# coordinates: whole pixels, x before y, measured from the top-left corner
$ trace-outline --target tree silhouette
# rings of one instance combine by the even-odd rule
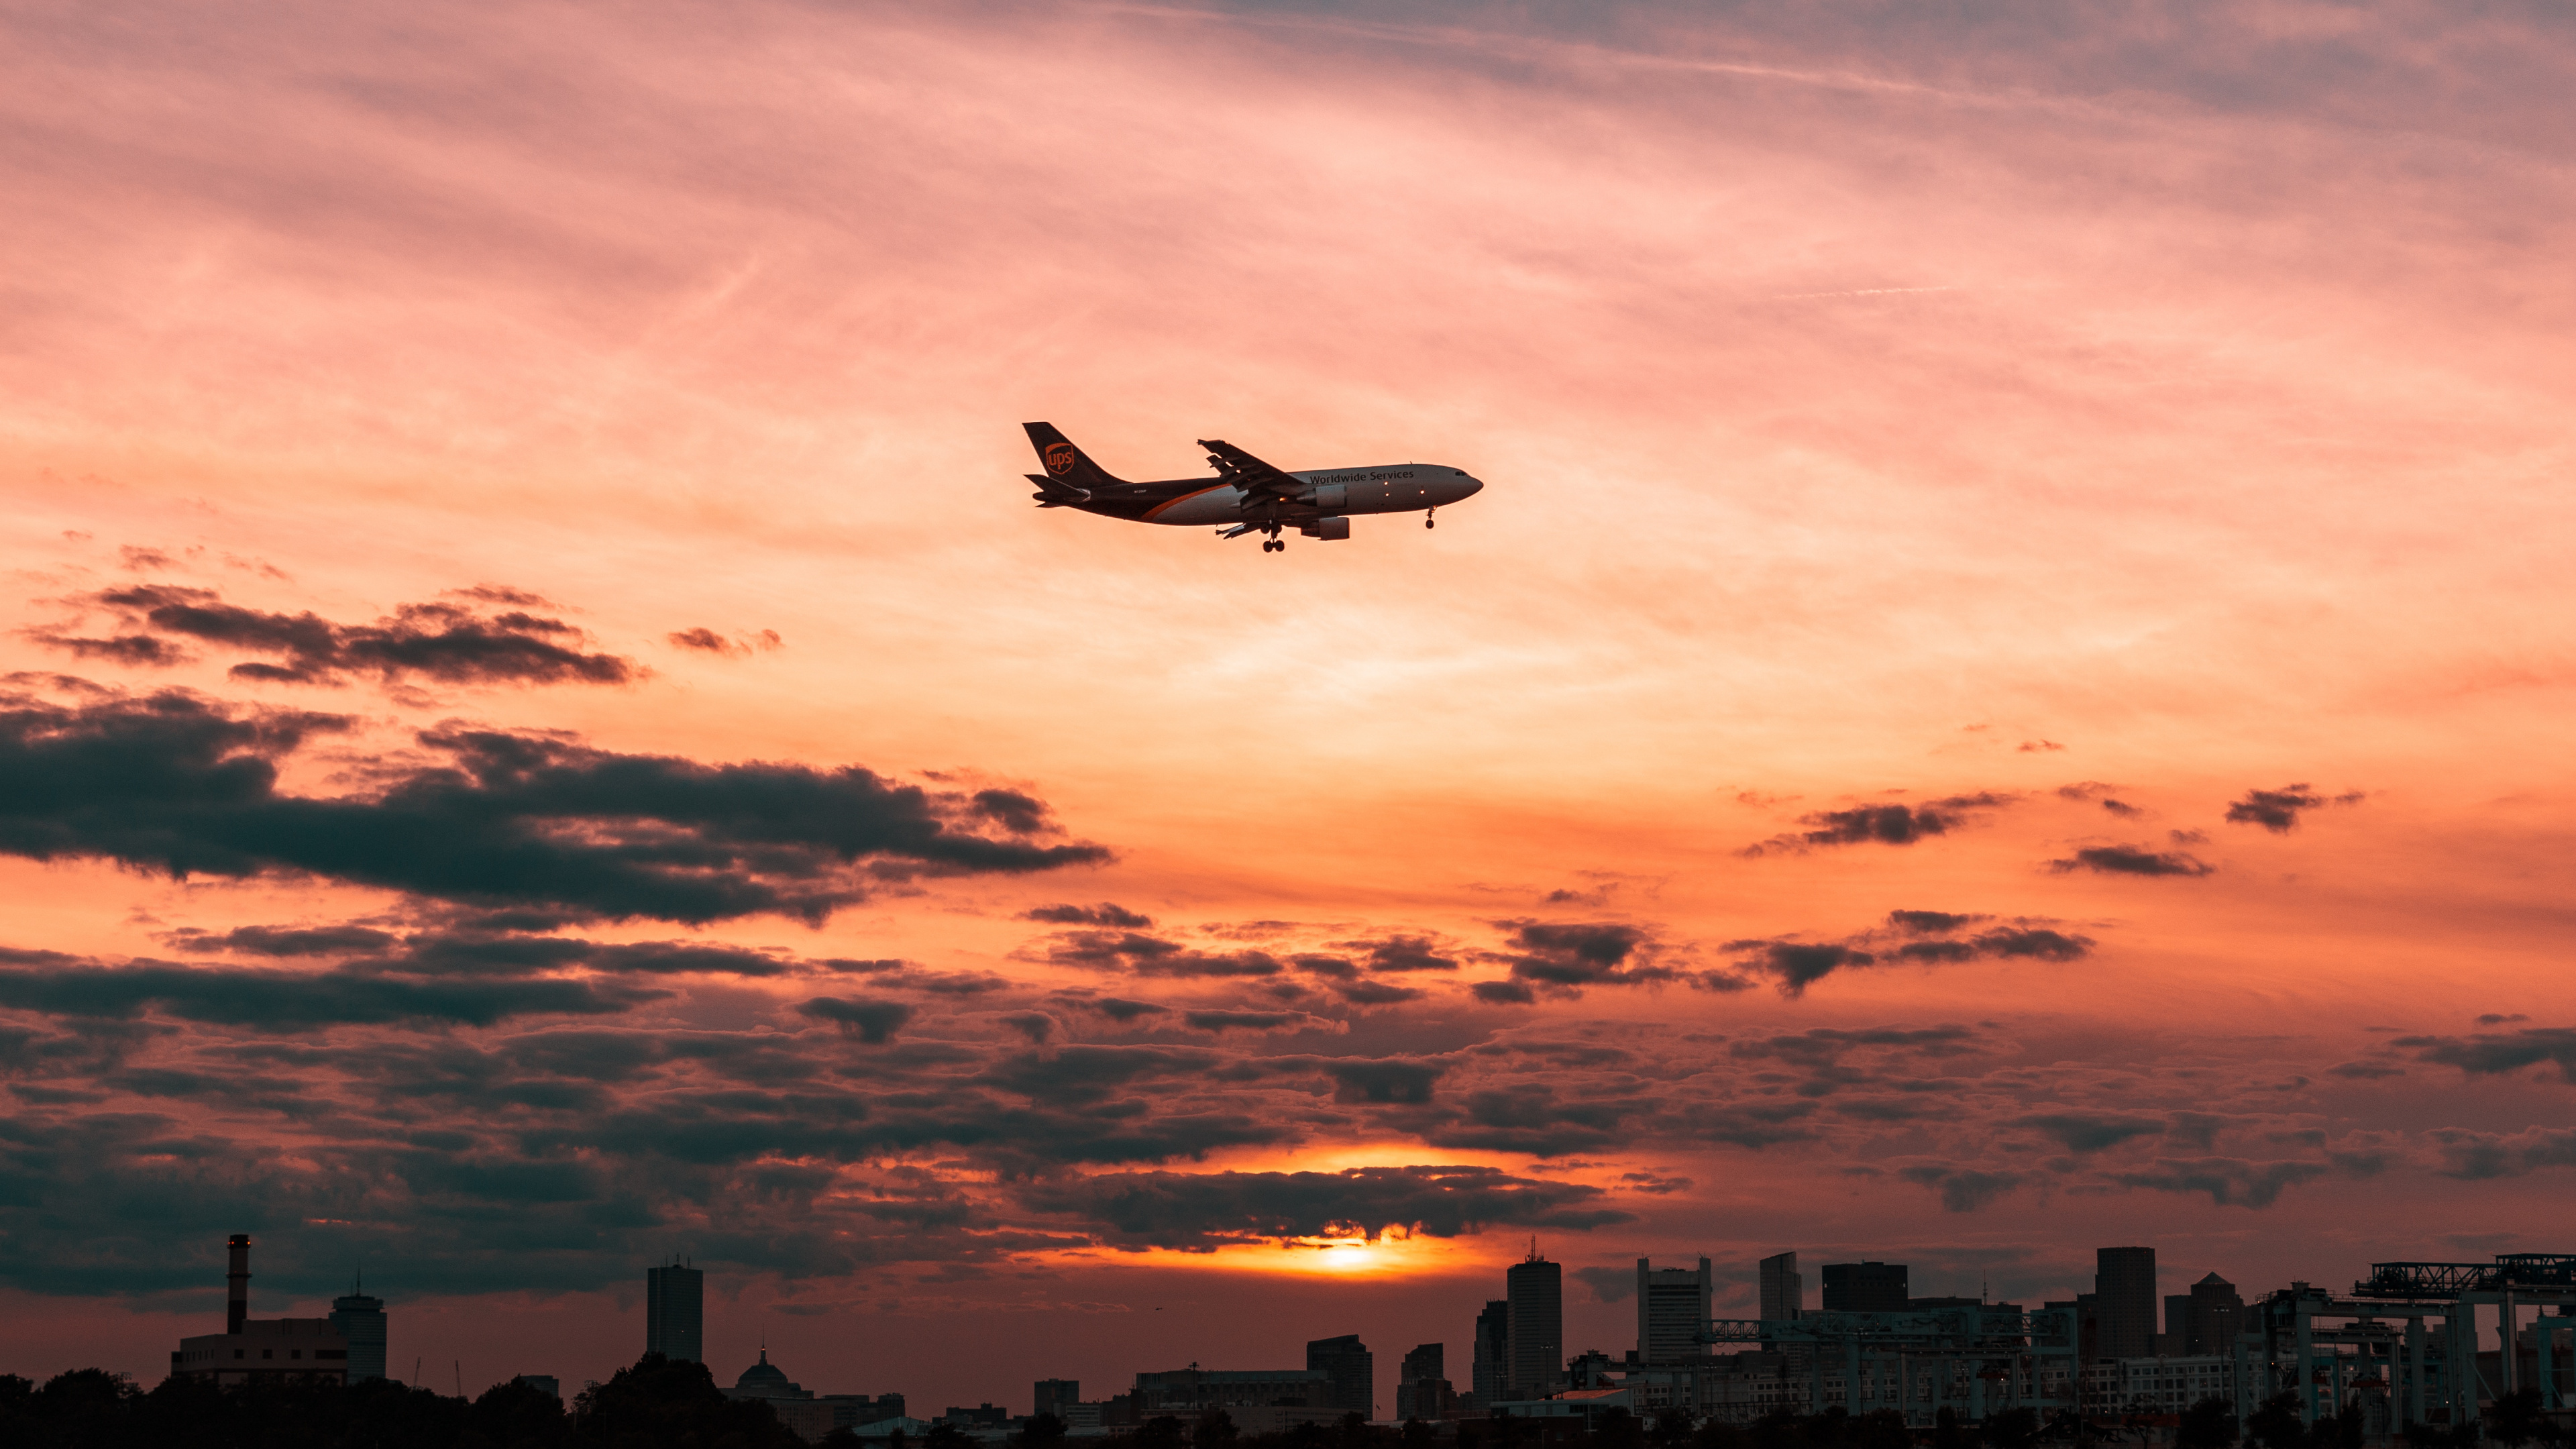
[[[2005,1410],[1989,1415],[1984,1424],[1984,1436],[1993,1449],[2029,1449],[2038,1440],[2040,1424],[2037,1412],[2027,1406]]]
[[[1600,1449],[1644,1449],[1645,1435],[1644,1426],[1625,1409],[1613,1406],[1592,1429],[1592,1442]]]
[[[1820,1413],[1802,1417],[1793,1416],[1791,1421],[1797,1428],[1799,1442],[1806,1449],[1841,1449],[1845,1443],[1850,1422],[1848,1410],[1840,1405],[1830,1405]]]
[[[1901,1411],[1890,1409],[1872,1410],[1852,1421],[1847,1433],[1848,1449],[1911,1449],[1912,1437]]]
[[[2176,1436],[2176,1449],[2228,1449],[2237,1439],[2236,1417],[2229,1400],[2214,1395],[2201,1398],[2182,1413]]]
[[[2556,1439],[2555,1426],[2544,1417],[2540,1391],[2536,1388],[2524,1388],[2496,1399],[2489,1407],[2487,1421],[2490,1435],[2507,1446],[2519,1446],[2535,1438]]]
[[[500,1449],[529,1449],[560,1444],[565,1434],[565,1414],[559,1398],[514,1379],[488,1388],[466,1413],[468,1429]]]
[[[575,1443],[623,1447],[630,1442],[655,1445],[684,1443],[693,1435],[698,1443],[712,1446],[738,1435],[741,1449],[796,1449],[803,1442],[778,1422],[767,1403],[728,1399],[716,1386],[706,1365],[648,1353],[634,1365],[617,1371],[609,1381],[584,1391],[576,1400]]]
[[[2307,1431],[2301,1420],[2298,1390],[2288,1390],[2269,1398],[2248,1417],[2244,1429],[2269,1449],[2304,1449],[2308,1441]]]
[[[1695,1430],[1690,1439],[1691,1449],[1752,1449],[1752,1439],[1743,1426],[1725,1422],[1713,1416]]]

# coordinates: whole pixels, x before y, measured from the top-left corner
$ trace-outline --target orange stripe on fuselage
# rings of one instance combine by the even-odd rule
[[[1211,492],[1230,487],[1230,484],[1221,483],[1185,494],[1157,505],[1142,516],[1140,521],[1156,521],[1162,513],[1182,503]]]

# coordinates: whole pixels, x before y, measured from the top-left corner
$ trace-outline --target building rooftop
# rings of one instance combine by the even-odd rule
[[[757,1362],[742,1372],[727,1396],[735,1398],[810,1398],[811,1394],[789,1379],[781,1369],[769,1363],[764,1346]]]

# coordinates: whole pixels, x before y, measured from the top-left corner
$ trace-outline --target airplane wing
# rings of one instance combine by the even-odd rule
[[[1208,461],[1224,481],[1243,491],[1245,506],[1266,501],[1290,501],[1305,491],[1308,485],[1293,476],[1222,440],[1199,440],[1199,445],[1208,451]]]

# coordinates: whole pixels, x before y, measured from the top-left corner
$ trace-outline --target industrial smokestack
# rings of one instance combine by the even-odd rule
[[[233,1234],[228,1240],[229,1260],[227,1321],[226,1334],[237,1335],[243,1333],[247,1315],[248,1298],[250,1238],[249,1234]]]

